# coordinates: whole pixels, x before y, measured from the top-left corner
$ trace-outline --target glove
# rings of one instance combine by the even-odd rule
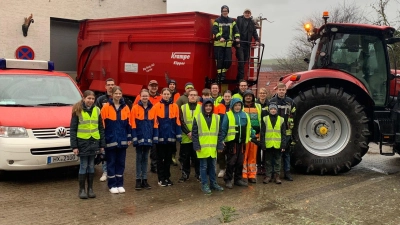
[[[104,162],[105,160],[105,154],[99,153],[100,154],[96,154],[94,162],[95,165],[99,165],[99,164]]]
[[[257,145],[257,146],[262,147],[262,145],[260,141],[259,141],[255,138],[251,138],[251,142],[252,142]]]

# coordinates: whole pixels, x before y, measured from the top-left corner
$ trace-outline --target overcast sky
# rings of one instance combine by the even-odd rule
[[[349,4],[354,1],[334,0],[246,0],[182,0],[167,0],[167,13],[180,12],[197,11],[220,15],[220,7],[225,4],[229,6],[230,10],[229,16],[235,18],[240,15],[242,15],[245,8],[250,8],[252,11],[252,16],[257,17],[261,14],[274,23],[263,22],[262,44],[265,43],[264,59],[273,58],[286,54],[288,46],[292,40],[292,36],[298,34],[295,30],[301,20],[305,19],[316,13],[321,13],[332,8],[336,5],[345,2]],[[356,4],[365,11],[368,17],[371,18],[375,16],[371,7],[371,4],[375,3],[379,0],[356,0]],[[387,15],[394,20],[400,8],[399,0],[391,0],[390,4],[388,8]]]

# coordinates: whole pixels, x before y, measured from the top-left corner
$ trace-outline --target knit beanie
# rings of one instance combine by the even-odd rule
[[[227,5],[223,5],[221,8],[221,12],[222,14],[222,10],[225,8],[226,8],[229,14],[229,7]]]
[[[185,85],[185,90],[188,88],[194,88],[193,83],[191,82],[187,82]]]
[[[269,110],[273,108],[277,110],[277,105],[272,103],[271,103],[268,108]]]
[[[170,81],[169,79],[168,85],[172,83],[174,83],[176,86],[176,81],[172,79]]]

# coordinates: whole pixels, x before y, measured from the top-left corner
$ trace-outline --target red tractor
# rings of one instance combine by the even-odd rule
[[[400,41],[400,38],[394,38],[395,29],[391,27],[361,24],[327,23],[329,13],[325,12],[323,17],[326,23],[320,27],[312,29],[310,25],[305,26],[308,36],[308,40],[313,43],[313,47],[308,71],[291,74],[281,77],[280,81],[285,83],[288,89],[286,94],[294,100],[297,109],[293,133],[294,143],[292,155],[292,165],[301,171],[314,174],[335,174],[348,171],[360,162],[369,149],[369,142],[379,143],[381,154],[392,155],[396,152],[400,154],[400,99],[396,96],[396,75],[395,70],[391,70],[388,53],[390,45]],[[392,153],[382,153],[382,145],[392,145]]]

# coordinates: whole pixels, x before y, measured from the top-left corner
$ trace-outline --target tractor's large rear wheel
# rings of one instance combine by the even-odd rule
[[[348,93],[342,88],[332,88],[328,85],[324,87],[311,87],[310,89],[301,91],[294,99],[296,106],[296,111],[295,126],[293,132],[294,138],[296,143],[292,155],[292,162],[296,168],[308,173],[320,174],[322,175],[328,173],[335,174],[348,171],[360,162],[362,157],[368,150],[368,137],[369,133],[368,126],[368,119],[363,106],[358,103],[356,97]]]

